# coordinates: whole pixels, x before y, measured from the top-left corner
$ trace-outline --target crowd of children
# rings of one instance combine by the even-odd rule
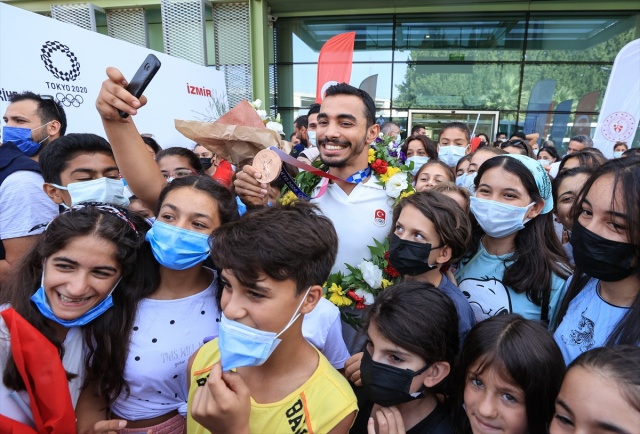
[[[608,160],[590,147],[564,157],[552,179],[549,166],[560,158],[554,147],[542,147],[536,157],[528,142],[516,138],[493,148],[486,135],[480,147],[471,151],[470,132],[464,123],[445,124],[437,144],[421,134],[409,137],[401,147],[401,164],[409,166],[416,190],[393,203],[382,188],[367,181],[378,176],[368,168],[367,153],[380,128],[373,122],[372,101],[362,92],[343,84],[330,88],[318,114],[317,146],[329,173],[342,178],[349,169],[359,178],[331,182],[327,198],[280,205],[251,166],[237,169],[235,189],[227,170],[206,147],[156,149],[118,109],[135,116],[146,100],[133,98],[120,71],[110,68],[96,103],[108,140],[93,134],[67,134],[45,147],[39,156],[45,192],[61,209],[0,288],[0,433],[504,433],[637,432],[640,426],[640,159],[635,155]],[[345,343],[354,321],[339,322],[340,310],[328,300],[326,283],[335,269],[344,269],[335,259],[350,257],[352,245],[366,246],[372,239],[357,239],[354,226],[364,226],[357,209],[375,209],[376,234],[384,233],[388,243],[384,266],[397,274],[373,299],[361,295],[359,338]]]

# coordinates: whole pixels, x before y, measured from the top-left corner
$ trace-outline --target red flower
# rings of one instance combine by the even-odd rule
[[[395,278],[400,276],[400,274],[393,266],[389,260],[389,251],[387,251],[384,256],[385,260],[387,260],[388,265],[384,268],[384,272],[390,276],[391,278]]]
[[[379,174],[385,174],[387,171],[388,167],[388,163],[385,161],[381,159],[377,159],[371,166],[374,171]]]
[[[358,309],[363,309],[366,307],[364,303],[364,297],[361,297],[356,294],[355,291],[351,290],[347,292],[347,295],[351,298],[356,302],[355,308]]]

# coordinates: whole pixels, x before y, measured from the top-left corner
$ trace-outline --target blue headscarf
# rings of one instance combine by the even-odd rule
[[[540,195],[544,199],[545,204],[540,214],[545,214],[551,211],[554,207],[551,182],[549,176],[541,164],[536,160],[527,156],[516,154],[507,154],[506,156],[513,158],[521,162],[531,172],[533,176]]]

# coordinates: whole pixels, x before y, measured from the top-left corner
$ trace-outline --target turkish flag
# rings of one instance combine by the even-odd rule
[[[347,32],[333,37],[324,44],[320,52],[318,60],[317,85],[316,94],[316,102],[321,103],[327,88],[332,85],[343,82],[349,83],[351,74],[355,37],[356,32]]]
[[[25,384],[30,400],[30,405],[36,429],[30,427],[0,414],[0,434],[76,434],[76,420],[65,370],[62,364],[57,348],[43,335],[13,309],[9,308],[0,313],[10,333],[11,353],[17,369]]]

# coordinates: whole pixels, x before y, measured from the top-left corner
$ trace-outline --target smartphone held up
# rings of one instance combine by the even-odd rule
[[[140,98],[147,87],[159,69],[160,69],[161,63],[155,55],[149,54],[142,63],[126,88],[127,92],[128,91],[137,98]],[[124,111],[118,110],[119,114],[122,118],[126,118],[130,115]]]

